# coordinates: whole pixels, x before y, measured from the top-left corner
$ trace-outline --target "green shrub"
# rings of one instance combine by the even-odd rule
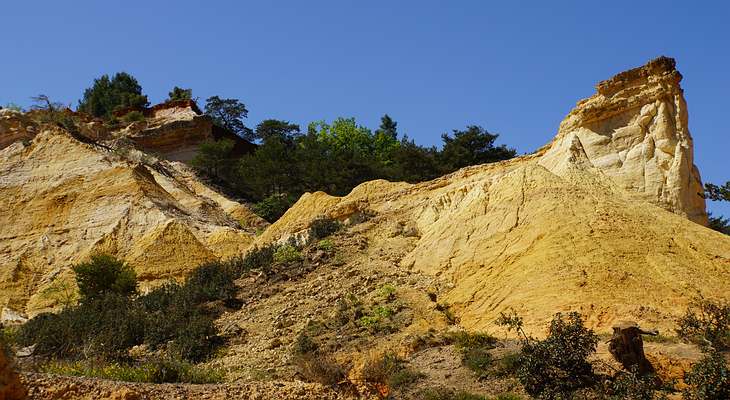
[[[239,274],[255,269],[259,269],[265,271],[269,269],[274,261],[274,254],[277,249],[277,246],[271,245],[260,247],[256,247],[251,249],[242,257],[235,258],[230,260],[229,261],[236,272]]]
[[[677,333],[680,338],[696,343],[702,346],[710,344],[717,350],[723,350],[730,349],[730,303],[726,302],[708,300],[700,297],[691,303],[684,316],[679,319]]]
[[[691,387],[683,392],[683,398],[687,400],[703,400],[730,399],[730,368],[721,352],[714,351],[705,355],[705,357],[693,366],[691,370],[685,377],[685,382]]]
[[[379,289],[378,294],[383,300],[383,301],[390,302],[396,299],[396,287],[391,284],[385,284]]]
[[[652,400],[666,398],[666,396],[656,396],[655,391],[657,387],[657,378],[653,375],[639,375],[636,371],[619,373],[610,383],[610,388],[611,398],[617,400]]]
[[[496,347],[497,339],[486,333],[479,333],[458,332],[449,336],[449,338],[460,352],[462,356],[462,362],[465,366],[481,376],[486,376],[492,365],[493,360],[489,351]]]
[[[122,121],[128,124],[130,124],[134,122],[140,122],[145,120],[145,117],[143,113],[139,111],[131,111],[122,116]]]
[[[598,342],[598,338],[593,331],[584,327],[582,319],[578,313],[573,312],[564,317],[560,314],[556,314],[550,325],[549,333],[546,339],[541,341],[533,340],[526,341],[521,352],[517,374],[518,378],[528,393],[533,396],[548,399],[556,399],[570,397],[575,390],[586,387],[594,383],[594,376],[591,364],[587,360],[588,356],[594,353]]]
[[[219,339],[213,320],[213,316],[205,314],[196,300],[200,300],[195,291],[186,289],[190,285],[181,286],[173,283],[169,283],[153,290],[144,296],[140,296],[139,301],[146,311],[145,332],[144,342],[153,349],[166,348],[171,355],[182,359],[194,361],[202,361],[213,352],[219,343]]]
[[[252,210],[259,216],[269,222],[272,223],[279,219],[291,206],[295,200],[292,196],[274,194],[267,197],[252,206]]]
[[[145,343],[153,350],[162,350],[172,357],[192,361],[203,361],[215,350],[220,341],[213,321],[216,313],[204,308],[204,303],[218,300],[229,301],[235,297],[234,277],[229,263],[206,263],[194,270],[183,285],[168,283],[136,298],[131,298],[129,288],[137,287],[135,281],[118,286],[127,289],[117,290],[118,281],[129,282],[134,276],[125,276],[121,262],[105,262],[109,259],[97,257],[81,268],[75,268],[80,286],[85,288],[84,301],[75,306],[67,307],[57,314],[41,314],[24,324],[18,334],[19,343],[27,346],[35,344],[37,354],[72,360],[91,357],[109,361],[127,361],[129,349],[133,346]]]
[[[357,322],[361,327],[365,328],[369,331],[374,332],[388,331],[393,328],[390,324],[391,318],[396,312],[389,306],[385,306],[377,305],[370,310],[370,312],[360,317]]]
[[[273,258],[276,263],[283,264],[289,264],[303,260],[303,257],[300,251],[294,246],[287,244],[279,247],[274,253]]]
[[[91,356],[107,360],[118,360],[127,358],[128,349],[143,342],[144,336],[145,317],[141,309],[130,298],[114,293],[109,293],[100,298],[96,298],[63,310],[57,314],[44,313],[35,317],[22,326],[18,333],[18,343],[24,346],[36,345],[36,354],[61,358],[78,359]]]
[[[121,261],[110,255],[102,254],[96,254],[91,256],[89,261],[75,265],[71,268],[75,274],[81,302],[97,299],[108,293],[115,293],[124,296],[130,296],[136,293],[137,286],[136,275],[133,269]]]
[[[312,237],[316,240],[323,239],[333,234],[338,231],[341,227],[341,223],[336,220],[328,218],[320,218],[313,220],[310,226],[310,230]]]
[[[519,367],[520,353],[509,353],[504,355],[499,359],[495,360],[493,368],[490,372],[490,374],[500,377],[514,376],[516,374]]]
[[[319,241],[316,245],[317,249],[325,251],[330,251],[334,249],[334,244],[332,240],[330,239],[324,239]]]
[[[233,267],[228,263],[213,261],[201,265],[191,272],[187,278],[183,287],[192,302],[198,304],[205,302],[218,300],[227,301],[234,299],[237,291],[234,281],[236,277]]]

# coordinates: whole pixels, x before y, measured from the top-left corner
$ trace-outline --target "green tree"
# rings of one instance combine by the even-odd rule
[[[256,127],[256,135],[262,139],[262,143],[253,154],[244,156],[238,164],[238,171],[240,178],[236,180],[246,187],[250,197],[256,200],[261,200],[270,196],[286,198],[294,192],[298,194],[300,187],[297,182],[299,178],[297,166],[295,162],[296,142],[300,134],[298,125],[276,120],[264,120]]]
[[[255,136],[265,142],[270,139],[274,139],[274,138],[285,141],[292,141],[301,134],[299,125],[290,123],[288,121],[284,121],[273,119],[268,119],[259,123],[256,127],[255,132]]]
[[[451,172],[463,167],[499,161],[511,158],[516,155],[516,150],[508,148],[504,145],[496,146],[494,144],[499,135],[490,133],[480,126],[468,126],[466,130],[453,130],[453,137],[443,133],[442,138],[444,144],[439,158],[444,172]]]
[[[192,89],[185,89],[175,86],[172,91],[169,92],[167,101],[188,100],[192,100]]]
[[[397,123],[386,113],[381,119],[381,123],[379,129],[375,131],[376,135],[381,135],[389,137],[396,141],[397,137]]]
[[[90,261],[75,265],[71,268],[75,274],[81,302],[85,302],[95,300],[100,298],[107,294],[112,293],[124,296],[129,296],[136,293],[137,286],[136,275],[133,269],[121,261],[112,256],[104,254],[91,255]]]
[[[711,183],[705,183],[705,198],[715,201],[730,201],[730,180],[723,185],[719,186]]]
[[[441,171],[438,161],[438,150],[434,147],[427,147],[419,146],[405,135],[400,141],[400,145],[391,152],[391,159],[393,163],[389,168],[388,178],[393,180],[404,181],[414,183],[423,181],[433,179],[439,176]]]
[[[231,161],[231,152],[235,144],[233,140],[227,139],[222,139],[217,141],[208,140],[199,145],[197,154],[191,161],[194,166],[208,174],[209,176],[224,179],[227,177],[229,169],[232,168]]]
[[[92,86],[84,91],[83,97],[79,102],[78,111],[84,112],[94,116],[108,119],[112,117],[112,113],[118,109],[129,107],[139,108],[149,106],[148,97],[142,94],[142,89],[137,80],[132,76],[125,72],[119,72],[111,78],[106,74],[95,80]]]
[[[205,113],[210,116],[215,124],[230,131],[247,140],[252,141],[256,139],[255,132],[244,125],[244,119],[248,116],[248,111],[245,105],[237,99],[223,99],[217,96],[213,96],[206,99]]]
[[[727,235],[730,235],[730,219],[723,218],[723,216],[714,217],[710,214],[708,214],[708,227],[712,229]]]

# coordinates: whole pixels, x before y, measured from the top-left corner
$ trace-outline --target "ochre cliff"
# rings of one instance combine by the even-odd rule
[[[703,226],[706,216],[699,174],[693,163],[692,141],[687,128],[687,112],[673,59],[662,58],[598,84],[598,94],[580,102],[563,122],[555,139],[536,153],[499,163],[469,167],[432,181],[414,185],[378,181],[366,182],[341,199],[320,192],[305,195],[257,240],[257,244],[294,239],[306,242],[310,223],[321,215],[352,223],[367,218],[377,227],[367,238],[370,244],[385,249],[408,238],[410,248],[406,256],[396,261],[400,266],[431,274],[439,302],[450,305],[465,328],[493,330],[498,313],[512,309],[524,316],[528,330],[539,334],[555,312],[576,310],[583,313],[592,327],[607,328],[616,320],[630,320],[661,328],[674,327],[674,320],[695,295],[730,300],[730,238]]]
[[[244,206],[228,199],[203,183],[183,164],[157,159],[133,149],[113,149],[101,144],[83,143],[64,130],[45,125],[32,140],[17,141],[0,151],[0,295],[0,307],[35,312],[56,305],[67,292],[71,265],[96,252],[108,252],[121,257],[134,267],[144,285],[170,278],[179,278],[203,261],[230,256],[244,251],[253,240],[255,229],[266,224]]]

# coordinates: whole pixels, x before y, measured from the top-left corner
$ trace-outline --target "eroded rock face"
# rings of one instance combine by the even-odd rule
[[[661,56],[642,67],[624,72],[598,84],[596,95],[579,102],[561,124],[557,137],[549,146],[539,163],[552,171],[557,171],[568,158],[582,158],[587,164],[600,170],[627,191],[635,194],[638,199],[648,201],[703,225],[708,224],[704,199],[699,195],[703,190],[699,172],[694,164],[692,139],[689,132],[687,107],[680,84],[682,77],[675,67],[675,60]]]
[[[261,244],[293,237],[302,237],[314,219],[324,216],[344,221],[358,215],[370,215],[366,228],[354,230],[368,242],[369,255],[408,242],[409,252],[395,263],[401,268],[413,269],[433,275],[439,302],[449,304],[466,329],[493,331],[498,313],[513,309],[524,317],[527,330],[540,336],[556,311],[580,311],[592,328],[609,329],[617,320],[630,319],[644,326],[671,329],[693,295],[730,300],[730,238],[691,221],[704,222],[704,200],[696,194],[700,180],[692,161],[692,143],[686,128],[686,113],[673,60],[661,59],[599,84],[599,94],[581,102],[563,123],[555,140],[536,153],[494,164],[469,167],[438,179],[415,185],[377,181],[363,183],[345,197],[333,197],[320,192],[305,195],[256,241]],[[393,224],[410,227],[406,236],[403,229],[393,229]]]
[[[37,125],[21,112],[9,109],[0,109],[0,149],[4,148],[18,141],[31,140],[35,135],[38,129]]]
[[[198,180],[183,164],[158,160],[148,156],[135,156],[135,149],[123,152],[108,147],[80,142],[60,128],[45,128],[28,143],[16,142],[0,151],[0,238],[0,305],[18,311],[36,312],[57,305],[71,280],[70,266],[86,258],[93,252],[108,252],[130,262],[145,286],[164,279],[179,278],[202,262],[243,252],[253,240],[255,227],[266,223],[253,215],[245,206],[225,198]]]
[[[202,114],[193,101],[175,101],[158,105],[144,111],[145,117],[144,121],[132,124],[115,134],[132,140],[140,148],[148,152],[158,154],[169,160],[189,162],[195,156],[198,146],[205,141],[214,139],[212,132],[213,126],[211,118]]]

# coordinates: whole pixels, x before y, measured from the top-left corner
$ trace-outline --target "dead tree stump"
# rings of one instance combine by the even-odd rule
[[[642,375],[653,374],[655,369],[650,362],[646,359],[644,352],[642,335],[650,335],[654,336],[658,335],[658,331],[644,331],[634,322],[621,322],[613,327],[613,335],[609,342],[609,351],[613,356],[627,371],[636,372]]]

